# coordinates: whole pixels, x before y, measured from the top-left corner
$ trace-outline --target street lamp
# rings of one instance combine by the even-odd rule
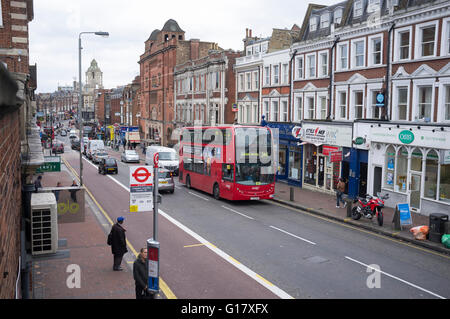
[[[82,96],[82,92],[81,69],[81,52],[82,48],[81,43],[81,35],[84,34],[93,34],[105,37],[106,37],[110,36],[108,32],[99,31],[95,32],[81,32],[79,35],[79,90],[79,96],[78,117],[79,129],[80,151],[80,155],[79,159],[80,163],[80,186],[83,186],[82,167],[83,169],[82,156],[82,150],[81,146],[82,140],[83,127],[82,110],[82,103],[83,105]]]

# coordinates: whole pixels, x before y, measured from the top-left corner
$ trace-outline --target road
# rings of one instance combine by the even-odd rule
[[[450,298],[450,286],[449,257],[359,229],[267,201],[238,203],[215,199],[210,195],[186,187],[177,183],[175,194],[163,194],[159,222],[159,240],[161,244],[161,276],[177,298],[183,298],[374,298],[403,299]],[[119,163],[119,174],[104,176],[98,174],[94,165],[85,159],[83,177],[86,186],[111,217],[126,216],[127,237],[135,247],[140,247],[152,232],[152,213],[128,213],[128,164]],[[67,148],[64,158],[78,172],[78,153]]]

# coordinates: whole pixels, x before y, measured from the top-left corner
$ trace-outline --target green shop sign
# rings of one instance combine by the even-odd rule
[[[414,135],[411,131],[407,130],[404,130],[399,133],[398,137],[401,142],[405,144],[409,144],[413,142],[414,140]]]
[[[44,164],[39,167],[36,171],[36,173],[51,172],[60,172],[61,170],[61,157],[59,156],[44,156]]]

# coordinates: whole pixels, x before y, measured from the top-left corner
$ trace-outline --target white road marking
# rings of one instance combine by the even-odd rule
[[[316,245],[317,244],[313,242],[303,238],[290,233],[286,231],[281,229],[274,226],[270,226],[270,228],[272,228],[284,233],[291,236],[306,242],[312,244],[312,245]]]
[[[159,208],[158,213],[164,217],[169,221],[181,229],[201,243],[202,243],[218,255],[259,283],[273,293],[279,297],[283,299],[295,299],[284,291],[278,287],[274,285],[244,265],[239,262],[235,259],[218,248],[210,243],[205,239],[176,220],[164,212]],[[118,184],[126,190],[129,191],[129,188],[128,188],[120,182],[108,175],[111,178]],[[95,165],[89,162],[89,163],[95,167]],[[200,196],[193,193],[193,195]]]
[[[246,215],[237,211],[233,209],[222,205],[221,207],[222,207],[230,211],[240,215],[244,217],[249,219],[254,220],[254,218]]]
[[[209,199],[203,197],[194,193],[189,191],[188,193],[202,199],[206,201],[209,201]]]
[[[210,243],[205,239],[182,224],[170,216],[163,212],[164,211],[159,210],[159,214],[163,216],[178,227],[193,237],[201,243],[202,243],[207,247],[234,266],[242,271],[259,283],[265,287],[276,295],[283,299],[295,299],[284,291],[276,286],[272,284],[260,276],[244,265],[240,263],[230,256],[215,246]]]
[[[446,298],[439,295],[421,287],[402,279],[385,272],[372,267],[354,259],[347,256],[344,257],[349,260],[364,266],[367,268],[369,268],[380,272],[380,273],[399,281],[411,286],[417,289],[421,290],[438,298],[442,299],[446,299]]]

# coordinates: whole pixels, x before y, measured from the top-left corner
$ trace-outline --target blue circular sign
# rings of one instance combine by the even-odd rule
[[[382,93],[378,93],[376,97],[377,102],[380,104],[382,104],[384,101],[384,94]]]

